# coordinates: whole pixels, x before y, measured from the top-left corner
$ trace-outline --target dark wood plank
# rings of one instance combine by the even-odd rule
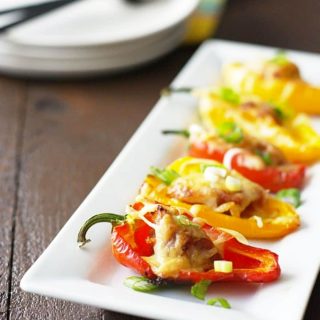
[[[191,54],[193,50],[180,50],[170,55],[164,60],[126,75],[92,81],[73,83],[51,83],[32,82],[28,94],[28,100],[21,161],[20,186],[14,248],[14,263],[12,273],[12,291],[10,311],[10,319],[99,319],[103,317],[109,319],[128,319],[118,313],[104,313],[96,309],[25,293],[19,289],[19,281],[25,272],[46,247],[122,148],[125,143],[149,111],[158,98],[160,89],[169,83]]]
[[[100,138],[95,136],[97,129],[88,130],[88,128],[97,126],[91,114],[90,104],[86,104],[86,99],[77,101],[77,93],[70,91],[69,95],[63,100],[58,96],[54,89],[39,84],[29,87],[26,123],[23,139],[23,147],[21,161],[20,186],[14,248],[14,263],[12,271],[12,292],[10,310],[10,319],[79,319],[79,315],[84,319],[101,319],[101,311],[85,306],[79,306],[65,302],[24,293],[19,288],[19,281],[27,269],[41,253],[68,218],[70,214],[102,172],[104,163],[103,154],[93,147]],[[69,104],[70,99],[78,102]],[[97,143],[102,150],[102,145]],[[92,171],[87,169],[92,167]]]
[[[217,31],[217,36],[221,38],[232,40],[273,46],[308,51],[320,52],[320,47],[318,39],[320,32],[320,24],[319,20],[320,4],[320,0],[284,0],[280,1],[276,0],[261,1],[253,0],[229,0],[226,10],[221,23]]]
[[[25,94],[24,85],[17,81],[6,79],[2,77],[0,79],[0,319],[6,319],[9,300],[10,267],[12,260],[12,253],[11,246],[14,226],[13,224],[16,206],[17,176],[18,170],[18,161],[20,153],[20,147],[19,143],[21,136],[21,129],[23,121],[23,105]]]

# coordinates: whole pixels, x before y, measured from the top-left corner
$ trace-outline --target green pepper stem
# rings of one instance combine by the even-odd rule
[[[167,87],[161,90],[161,96],[168,96],[174,93],[190,93],[195,89],[188,87],[175,88],[171,87]]]
[[[113,227],[114,226],[119,224],[124,221],[126,217],[122,215],[120,215],[109,213],[100,213],[102,214],[97,214],[88,219],[83,225],[80,230],[78,234],[77,241],[80,247],[84,246],[86,243],[90,242],[90,239],[87,239],[86,236],[87,231],[94,225],[97,223],[106,222],[111,223]]]
[[[190,137],[190,133],[189,131],[184,129],[185,130],[164,130],[163,129],[162,134],[167,134],[180,135],[186,138],[189,138]]]

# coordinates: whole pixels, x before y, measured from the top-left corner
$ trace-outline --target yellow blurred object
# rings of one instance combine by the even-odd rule
[[[252,204],[243,211],[241,216],[233,216],[225,212],[217,211],[206,204],[200,204],[197,202],[188,201],[181,199],[170,193],[170,186],[166,185],[157,177],[149,174],[145,179],[140,191],[139,199],[136,201],[147,201],[159,203],[169,206],[173,206],[182,212],[190,212],[196,218],[200,218],[206,223],[212,226],[225,228],[234,230],[249,238],[258,239],[272,239],[282,237],[292,232],[300,226],[300,219],[294,208],[289,204],[275,198],[268,193],[263,201]],[[165,169],[173,170],[181,177],[192,179],[193,183],[193,190],[195,193],[202,187],[199,183],[199,174],[201,174],[203,165],[220,165],[216,162],[211,160],[188,157],[178,158]],[[245,184],[247,180],[240,176],[241,181]]]
[[[316,87],[306,82],[300,77],[300,74],[296,66],[298,74],[283,75],[279,72],[286,71],[285,67],[295,66],[290,60],[286,65],[279,65],[268,63],[263,64],[261,70],[256,71],[251,69],[246,65],[241,63],[236,63],[230,64],[224,67],[222,76],[224,84],[229,87],[242,94],[253,94],[258,96],[264,100],[269,101],[269,100],[287,104],[288,105],[298,112],[303,112],[311,114],[320,114],[320,87]],[[270,69],[276,76],[270,76]]]
[[[226,2],[226,0],[200,0],[199,6],[197,10],[189,20],[187,26],[187,32],[186,36],[185,43],[190,44],[194,44],[199,43],[211,37],[214,33],[220,19],[220,16]]]
[[[195,92],[199,99],[200,114],[204,124],[209,130],[213,130],[224,122],[234,122],[238,125],[248,134],[254,134],[257,138],[267,141],[280,149],[289,161],[296,163],[301,163],[310,164],[320,160],[320,135],[313,129],[309,119],[305,114],[301,113],[295,114],[293,110],[279,106],[273,106],[277,112],[273,113],[267,110],[268,104],[258,99],[244,97],[240,96],[236,100],[237,94],[228,88],[212,88],[211,90]],[[280,113],[280,117],[276,117],[277,113]]]

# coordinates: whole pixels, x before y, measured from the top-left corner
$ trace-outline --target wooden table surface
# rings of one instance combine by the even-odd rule
[[[194,52],[195,48],[180,48],[163,59],[150,65],[126,74],[93,80],[56,82],[16,79],[0,76],[0,264],[0,319],[108,319],[112,320],[141,319],[133,317],[22,292],[19,288],[19,282],[24,273],[44,250],[93,186],[108,167],[158,99],[159,90],[169,83]],[[231,0],[228,5],[228,9],[218,31],[218,37],[228,39],[310,51],[320,53],[320,0],[301,1],[295,0],[270,1],[248,0]],[[320,279],[319,276],[307,308],[304,320],[320,319]]]

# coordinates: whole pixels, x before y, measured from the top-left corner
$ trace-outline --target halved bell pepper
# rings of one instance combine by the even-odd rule
[[[94,216],[85,222],[78,235],[78,242],[80,246],[88,242],[86,235],[87,231],[94,223],[107,222],[113,224],[111,242],[113,255],[120,263],[159,284],[168,282],[183,283],[194,283],[204,280],[217,281],[268,282],[276,280],[280,275],[280,268],[278,262],[278,255],[268,250],[253,247],[238,241],[230,232],[204,224],[200,225],[193,223],[191,215],[187,212],[183,213],[184,221],[180,220],[182,215],[175,209],[154,203],[146,209],[143,203],[135,203],[131,208],[131,215],[124,216],[105,213]],[[227,272],[215,271],[214,260],[232,261],[233,268]],[[167,220],[170,221],[168,226],[170,233],[162,235]],[[133,216],[132,211],[136,212]],[[170,246],[170,250],[166,250]]]
[[[234,63],[227,65],[223,68],[222,74],[223,84],[242,94],[256,95],[266,101],[272,101],[288,105],[298,112],[303,112],[313,114],[320,114],[320,86],[316,87],[304,81],[301,77],[297,66],[288,60],[284,60],[280,61],[276,59],[272,59],[262,63],[257,69],[256,65],[251,68],[249,64],[239,63]]]
[[[225,164],[228,168],[236,170],[245,177],[250,180],[273,192],[279,191],[283,189],[294,188],[300,188],[304,181],[306,166],[302,164],[291,164],[286,161],[281,151],[270,144],[256,140],[248,135],[241,134],[241,139],[233,139],[232,142],[225,138],[210,133],[206,131],[198,125],[192,125],[189,130],[166,130],[162,133],[179,134],[189,138],[189,145],[188,152],[190,156],[198,158],[211,159]]]
[[[245,99],[240,103],[232,103],[225,100],[218,94],[216,90],[209,92],[202,91],[199,95],[199,105],[201,117],[206,129],[215,131],[218,127],[227,122],[234,122],[246,133],[274,145],[282,151],[288,161],[296,163],[304,163],[309,164],[320,160],[320,136],[312,127],[309,118],[303,114],[294,114],[289,112],[288,109],[284,109],[256,100]]]
[[[267,193],[264,189],[235,172],[222,167],[220,163],[210,160],[188,157],[184,157],[175,161],[166,168],[165,172],[175,172],[174,181],[164,183],[160,175],[148,175],[141,188],[137,200],[144,199],[184,209],[190,212],[196,217],[203,219],[211,226],[217,226],[235,230],[249,238],[262,239],[269,239],[282,237],[298,228],[300,221],[299,216],[291,205],[279,200]],[[225,170],[225,183],[214,175],[210,171]],[[209,166],[214,168],[209,170],[209,178],[206,182],[205,171]],[[242,201],[247,201],[244,206]],[[214,206],[212,200],[216,201]],[[252,198],[255,193],[256,197]]]

